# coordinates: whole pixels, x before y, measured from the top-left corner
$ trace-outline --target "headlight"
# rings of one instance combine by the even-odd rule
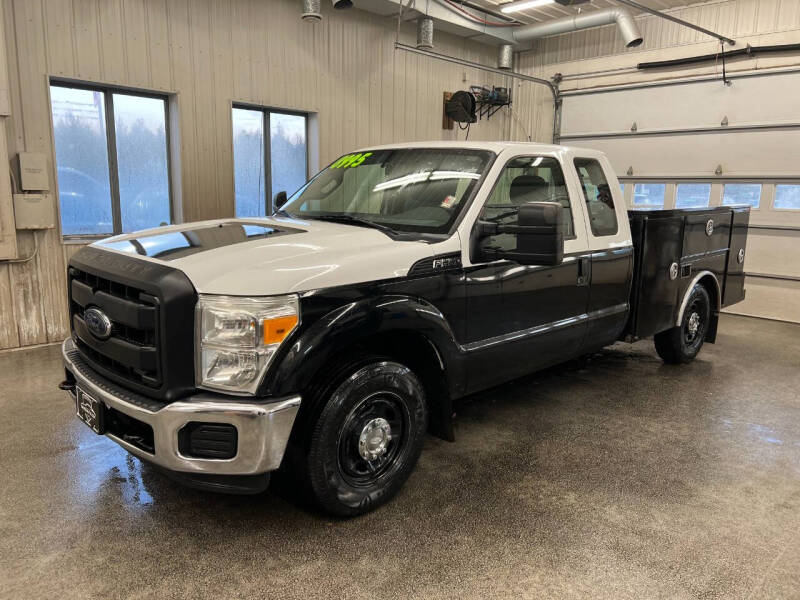
[[[273,356],[282,342],[298,326],[300,318],[298,300],[295,295],[259,298],[201,295],[196,307],[196,329],[197,333],[196,358],[196,384],[201,387],[251,394],[255,392]]]

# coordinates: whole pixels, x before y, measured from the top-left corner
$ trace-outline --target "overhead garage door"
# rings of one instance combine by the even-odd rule
[[[624,87],[565,92],[562,117],[562,144],[600,149],[607,153],[625,189],[626,200],[632,208],[714,205],[742,202],[753,204],[747,263],[747,300],[731,308],[729,312],[800,322],[800,107],[794,90],[800,89],[800,71],[738,75],[726,86],[720,78],[675,82],[659,82]]]

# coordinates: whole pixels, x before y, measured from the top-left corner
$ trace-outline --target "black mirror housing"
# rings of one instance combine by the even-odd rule
[[[544,265],[558,265],[563,261],[564,247],[563,224],[563,208],[561,204],[553,202],[531,202],[520,206],[518,218],[518,226],[526,229],[518,234],[517,252],[527,257],[517,261],[523,264]]]
[[[274,197],[273,204],[275,209],[279,209],[286,203],[288,199],[286,191],[279,191]]]
[[[563,216],[563,208],[561,204],[553,202],[531,202],[520,205],[516,225],[504,225],[482,221],[478,221],[475,233],[479,239],[492,235],[503,234],[512,234],[517,236],[516,250],[510,251],[481,248],[478,253],[481,260],[512,260],[524,265],[556,266],[562,263],[564,251]]]

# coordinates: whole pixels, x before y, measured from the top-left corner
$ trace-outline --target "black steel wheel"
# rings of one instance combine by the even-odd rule
[[[354,516],[368,512],[393,497],[411,473],[420,454],[427,426],[427,409],[422,385],[413,372],[402,364],[377,358],[362,360],[342,369],[327,398],[322,398],[321,409],[310,429],[310,440],[305,460],[307,481],[316,503],[325,511],[338,516]]]
[[[703,344],[710,325],[711,315],[711,299],[704,285],[697,283],[689,295],[680,325],[655,335],[654,340],[657,353],[666,363],[678,364],[691,362],[698,354]]]
[[[387,470],[393,464],[401,449],[408,441],[408,430],[411,417],[406,406],[399,395],[387,391],[370,395],[365,398],[351,411],[340,433],[338,445],[339,466],[343,475],[353,486],[369,486],[375,483]]]
[[[693,294],[685,310],[682,327],[683,344],[686,349],[690,351],[695,350],[695,355],[699,348],[703,342],[708,325],[709,308],[708,303],[708,297],[704,298],[702,294]]]

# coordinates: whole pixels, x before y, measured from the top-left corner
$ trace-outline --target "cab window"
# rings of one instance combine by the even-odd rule
[[[607,236],[616,234],[618,230],[618,224],[611,189],[600,164],[596,159],[577,158],[574,162],[581,184],[587,208],[591,229],[594,236]]]
[[[480,219],[505,225],[516,225],[519,206],[528,202],[557,202],[563,206],[564,239],[575,239],[569,196],[562,169],[558,160],[548,157],[533,156],[514,158],[508,162],[499,176],[494,188],[483,209]],[[516,250],[516,234],[501,234],[487,238],[485,245],[508,251]]]

